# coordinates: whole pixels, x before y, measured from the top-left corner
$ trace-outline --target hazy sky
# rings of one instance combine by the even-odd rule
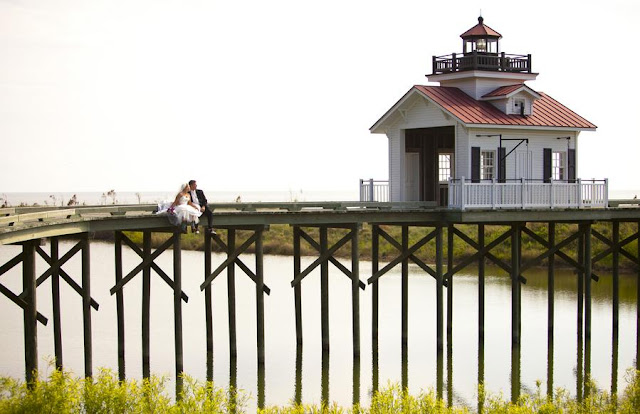
[[[231,1],[146,0],[0,0],[0,192],[33,191],[144,191],[176,189],[179,183],[195,177],[206,190],[355,190],[359,178],[388,178],[387,137],[370,134],[368,128],[414,84],[425,84],[432,56],[461,52],[460,34],[475,25],[481,8],[485,23],[502,34],[501,51],[517,54],[532,54],[533,69],[541,75],[529,86],[549,94],[598,126],[598,132],[582,132],[579,143],[579,177],[609,178],[612,189],[640,188],[640,134],[636,123],[640,114],[639,54],[632,45],[637,44],[640,1],[465,1],[390,0],[386,1],[312,0]]]

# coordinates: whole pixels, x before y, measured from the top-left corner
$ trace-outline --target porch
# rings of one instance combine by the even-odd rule
[[[450,179],[448,183],[448,208],[463,210],[472,209],[516,209],[567,208],[608,208],[608,180],[584,180],[578,179],[572,182],[564,181],[557,181],[529,180],[523,179],[500,182],[493,180],[484,180],[477,182],[473,182],[463,177],[459,179]],[[360,201],[389,201],[389,182],[385,180],[370,180],[360,180]]]

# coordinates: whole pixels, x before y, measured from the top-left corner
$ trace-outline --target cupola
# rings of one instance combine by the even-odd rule
[[[483,23],[484,19],[481,15],[478,19],[478,24],[468,30],[460,36],[463,40],[463,54],[465,55],[474,53],[491,54],[499,54],[499,40],[502,36],[497,32]]]

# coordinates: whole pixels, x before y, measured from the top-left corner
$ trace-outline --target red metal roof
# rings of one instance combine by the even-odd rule
[[[479,16],[478,21],[479,23],[461,35],[460,37],[463,38],[470,36],[494,36],[500,38],[503,36],[491,28],[483,24],[483,18]]]
[[[484,95],[483,94],[483,98],[505,96],[526,85],[522,84],[509,85],[507,86],[500,87]]]
[[[469,124],[515,126],[546,127],[596,129],[595,125],[544,93],[536,92],[542,97],[534,102],[532,115],[524,117],[520,115],[507,115],[488,102],[475,100],[458,88],[452,87],[428,86],[417,85],[413,87],[464,123]]]

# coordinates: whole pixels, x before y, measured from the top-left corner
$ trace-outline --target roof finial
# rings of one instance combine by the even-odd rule
[[[483,24],[483,20],[484,20],[481,14],[481,13],[480,11],[480,16],[478,17],[478,21],[481,26]]]

